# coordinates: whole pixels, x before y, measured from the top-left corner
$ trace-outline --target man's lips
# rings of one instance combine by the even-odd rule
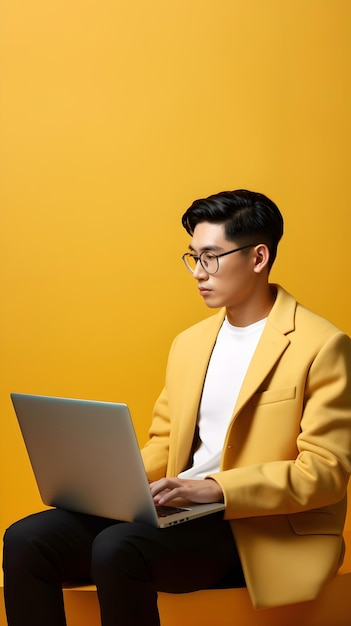
[[[205,296],[203,295],[208,295],[211,291],[211,290],[205,287],[203,287],[199,286],[199,291],[200,295]]]

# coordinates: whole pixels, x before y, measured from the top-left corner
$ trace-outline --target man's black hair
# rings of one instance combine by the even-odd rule
[[[278,243],[283,233],[283,218],[276,204],[263,194],[241,189],[233,191],[225,191],[212,195],[207,198],[195,200],[182,217],[182,223],[187,232],[192,236],[197,225],[202,222],[218,223],[224,225],[226,239],[233,241],[241,245],[252,242],[264,243],[268,246],[270,253],[269,267],[271,267],[276,257]]]

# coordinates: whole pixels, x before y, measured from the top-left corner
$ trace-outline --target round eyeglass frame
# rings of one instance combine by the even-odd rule
[[[223,257],[245,249],[259,245],[260,244],[254,243],[256,244],[248,244],[220,254],[214,254],[213,252],[205,250],[199,255],[195,255],[189,252],[183,254],[182,259],[184,263],[187,270],[193,275],[195,268],[194,269],[190,266],[188,262],[188,258],[191,257],[195,262],[195,267],[199,261],[202,267],[208,275],[213,275],[217,273],[219,269],[219,261],[218,259]],[[210,255],[212,259],[216,259],[217,265],[216,270],[210,272],[204,263],[203,259],[204,255]]]

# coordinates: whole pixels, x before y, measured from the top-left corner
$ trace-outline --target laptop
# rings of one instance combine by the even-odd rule
[[[118,520],[140,522],[163,528],[222,510],[225,505],[221,503],[195,505],[180,507],[156,507],[151,494],[129,410],[126,404],[12,393],[12,401],[42,500],[45,505]]]

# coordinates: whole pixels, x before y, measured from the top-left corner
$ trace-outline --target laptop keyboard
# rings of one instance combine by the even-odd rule
[[[180,508],[171,506],[161,505],[156,505],[156,510],[158,517],[165,517],[172,514],[178,513],[189,510],[190,509],[184,508]]]

